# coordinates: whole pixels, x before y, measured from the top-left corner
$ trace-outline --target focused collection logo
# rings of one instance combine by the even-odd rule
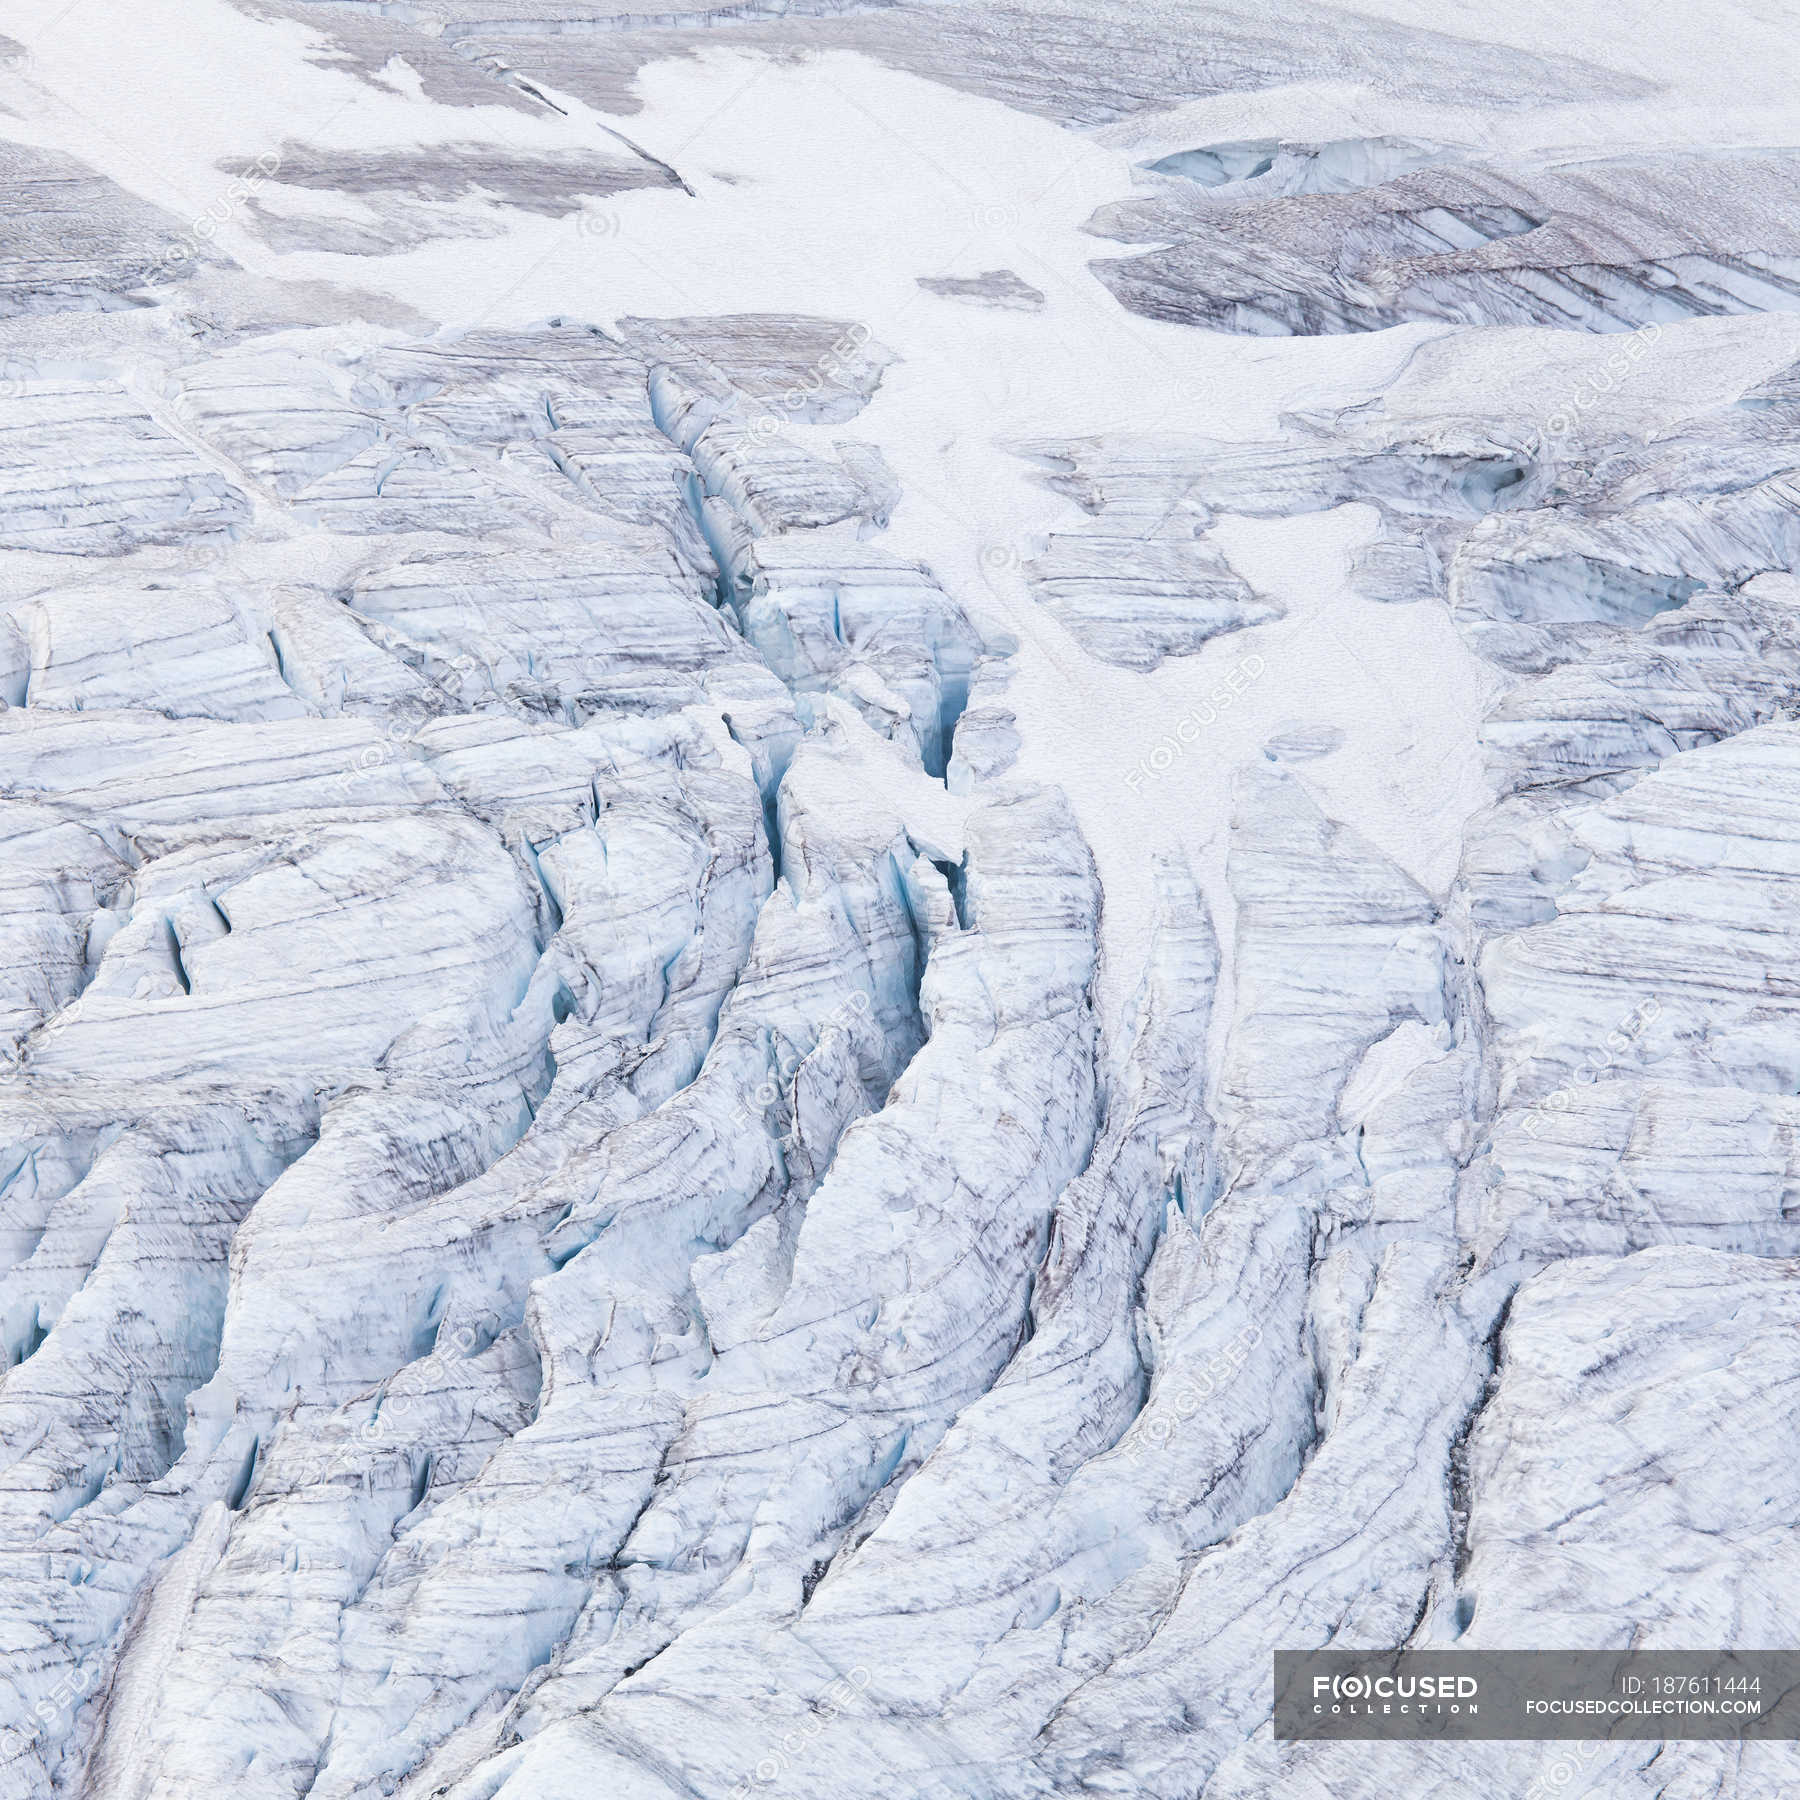
[[[1532,1740],[1599,1738],[1615,1740],[1800,1738],[1800,1651],[1657,1651],[1367,1650],[1274,1651],[1272,1728],[1277,1741]]]
[[[1361,1706],[1370,1711],[1391,1711],[1394,1705],[1445,1710],[1476,1712],[1478,1708],[1479,1678],[1468,1675],[1338,1673],[1312,1677],[1312,1690],[1315,1714]]]

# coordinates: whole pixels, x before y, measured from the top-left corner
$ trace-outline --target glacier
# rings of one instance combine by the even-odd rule
[[[585,0],[11,0],[0,70],[0,1800],[868,1800],[1780,1798],[1800,1790],[1800,1751],[1773,1741],[1287,1743],[1272,1732],[1276,1649],[1796,1648],[1800,1320],[1800,636],[1800,195],[1789,7],[1439,9],[1330,0],[700,0],[663,12]]]

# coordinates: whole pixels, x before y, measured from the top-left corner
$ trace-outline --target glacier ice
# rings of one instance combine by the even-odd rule
[[[580,0],[184,0],[128,17],[20,0],[0,60],[0,1646],[0,1800],[588,1800],[1125,1795],[1275,1800],[1549,1794],[1568,1785],[1536,1743],[1283,1744],[1270,1729],[1275,1648],[1791,1645],[1796,1277],[1800,1262],[1800,752],[1800,200],[1780,20],[1702,5],[1700,33],[1573,8],[1560,28],[1311,3],[703,1],[664,13]],[[1778,1800],[1800,1781],[1788,1743],[1584,1745],[1583,1792]]]

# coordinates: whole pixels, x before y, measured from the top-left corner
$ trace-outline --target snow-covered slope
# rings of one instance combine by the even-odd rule
[[[1800,1150],[1800,170],[1785,8],[1326,6],[1065,1],[626,7],[604,0],[13,0],[0,56],[0,954],[0,1800],[589,1800],[1526,1795],[1546,1772],[1532,1744],[1276,1745],[1271,1653],[1314,1646],[1793,1646]],[[1586,1760],[1590,1793],[1775,1799],[1800,1787],[1790,1746],[1637,1743]]]

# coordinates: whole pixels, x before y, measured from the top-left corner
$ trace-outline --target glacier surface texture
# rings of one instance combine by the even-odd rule
[[[1800,5],[1531,0],[1509,9],[1386,0],[619,0],[5,0],[0,62],[0,1800],[1578,1800],[1793,1800],[1800,1748],[1785,1742],[1456,1743],[1286,1744],[1272,1735],[1275,1649],[1800,1648]]]

